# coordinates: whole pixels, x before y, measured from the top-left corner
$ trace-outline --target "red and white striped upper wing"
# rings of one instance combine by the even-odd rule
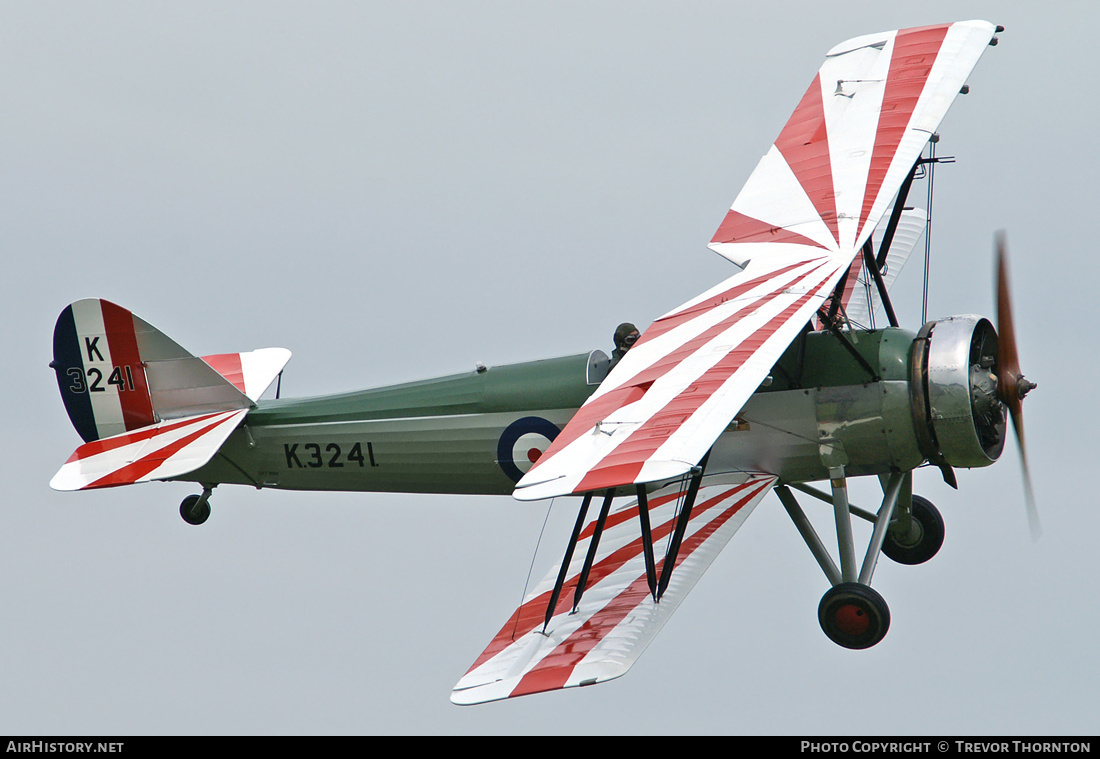
[[[996,27],[986,21],[969,21],[861,36],[834,47],[776,141],[748,179],[710,243],[710,248],[739,265],[769,250],[758,243],[795,242],[855,253],[875,228],[993,36]]]
[[[849,262],[841,257],[799,245],[784,245],[790,251],[776,251],[692,302],[654,321],[518,484],[513,496],[522,501],[676,478],[691,470],[753,392],[800,329],[827,297]]]
[[[757,166],[712,239],[711,248],[744,268],[739,274],[654,322],[516,487],[515,498],[529,500],[669,479],[687,473],[702,457],[762,381],[773,364],[831,292],[885,212],[994,33],[994,26],[982,20],[867,35],[835,46],[773,146]]]
[[[558,572],[556,566],[526,598],[452,691],[452,702],[467,705],[610,680],[625,674],[760,500],[769,492],[776,479],[769,475],[747,475],[742,484],[706,486],[700,490],[669,584],[659,603],[654,603],[648,587],[636,501],[610,513],[579,607],[572,613],[574,592],[594,531],[594,519],[583,529],[554,613],[544,634],[543,623]],[[682,487],[678,484],[653,493],[649,501],[654,546],[662,545],[673,530]],[[658,575],[664,567],[659,554],[656,563]]]

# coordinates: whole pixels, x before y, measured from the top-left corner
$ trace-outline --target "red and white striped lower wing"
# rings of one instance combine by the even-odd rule
[[[182,476],[203,466],[211,459],[248,413],[247,409],[206,414],[163,422],[140,429],[84,444],[77,449],[49,483],[53,489],[65,491],[109,487]]]
[[[636,501],[610,514],[577,613],[572,613],[574,590],[593,535],[595,518],[588,523],[581,536],[553,617],[543,633],[544,618],[559,568],[555,567],[535,590],[531,592],[453,690],[452,702],[466,705],[606,681],[625,674],[758,503],[770,490],[776,479],[770,475],[748,475],[742,484],[708,486],[701,489],[667,589],[656,604],[648,589]],[[658,552],[657,573],[664,567],[659,553],[672,531],[682,495],[679,485],[652,494],[649,499],[654,546]]]

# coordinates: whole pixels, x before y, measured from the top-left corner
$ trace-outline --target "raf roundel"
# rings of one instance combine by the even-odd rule
[[[528,416],[515,421],[506,428],[499,439],[497,453],[497,461],[504,473],[517,483],[553,441],[561,430],[555,425],[542,417]]]

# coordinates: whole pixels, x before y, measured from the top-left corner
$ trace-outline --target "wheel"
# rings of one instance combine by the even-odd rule
[[[185,522],[191,525],[201,525],[210,517],[211,510],[208,498],[199,505],[201,495],[189,495],[180,503],[180,513]]]
[[[881,552],[899,564],[912,565],[924,563],[936,555],[943,543],[945,531],[943,519],[939,512],[930,501],[920,496],[913,496],[912,500],[910,529],[907,535],[896,535],[894,530],[888,530]]]
[[[869,586],[849,582],[836,585],[823,595],[818,612],[819,622],[826,635],[836,644],[849,649],[864,649],[876,645],[885,637],[890,623],[889,608],[881,596]]]

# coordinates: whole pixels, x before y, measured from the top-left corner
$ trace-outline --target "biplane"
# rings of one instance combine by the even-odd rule
[[[934,466],[956,488],[956,470],[990,465],[1001,457],[1011,418],[1023,461],[1027,514],[1038,531],[1024,448],[1022,399],[1035,386],[1021,375],[1012,322],[1003,238],[997,238],[997,324],[974,314],[930,320],[913,332],[898,325],[889,288],[929,222],[924,211],[906,206],[911,185],[934,168],[937,130],[974,66],[1002,28],[981,20],[858,36],[832,48],[788,121],[731,205],[708,246],[737,268],[730,278],[657,318],[615,362],[601,350],[372,389],[303,399],[267,398],[292,354],[280,348],[198,357],[125,308],[101,299],[78,300],[63,310],[55,326],[52,365],[69,417],[83,441],[50,483],[57,490],[82,490],[165,480],[196,482],[202,491],[183,500],[179,513],[192,526],[209,518],[211,492],[220,484],[316,491],[381,491],[509,495],[523,502],[568,497],[579,506],[562,560],[527,596],[452,690],[454,703],[470,704],[607,681],[625,673],[756,506],[774,492],[829,581],[817,613],[824,634],[842,647],[864,650],[882,640],[890,624],[889,607],[870,583],[880,554],[906,565],[931,560],[944,540],[944,520],[930,501],[913,493],[913,470]],[[849,503],[847,481],[854,477],[878,477],[883,497],[876,512]],[[835,524],[835,551],[807,518],[798,496],[825,501]],[[859,557],[852,518],[870,522],[870,539]]]

